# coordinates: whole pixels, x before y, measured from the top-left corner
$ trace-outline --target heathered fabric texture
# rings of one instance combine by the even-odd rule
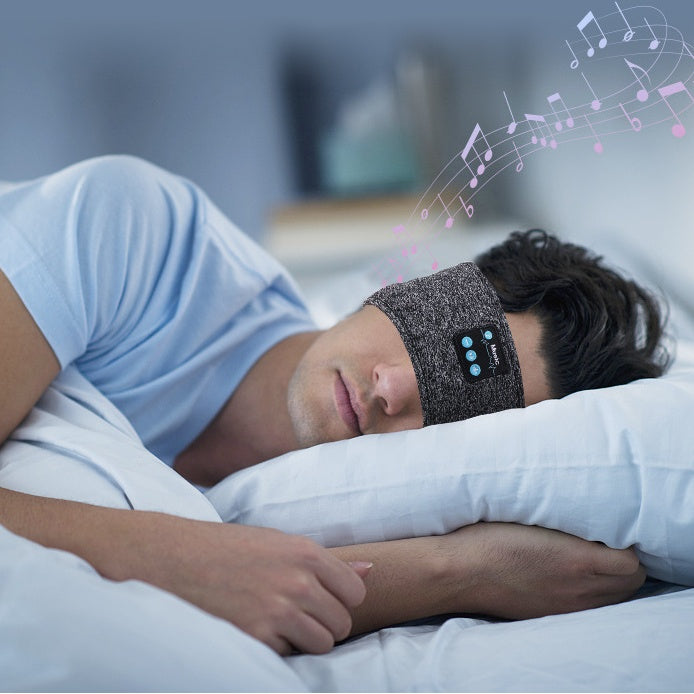
[[[404,283],[389,285],[371,295],[364,303],[375,306],[385,313],[399,331],[414,367],[424,416],[424,426],[462,420],[479,415],[524,406],[524,396],[520,368],[511,333],[494,288],[473,263],[463,263],[429,276],[417,278]],[[494,324],[498,329],[496,345],[500,344],[508,364],[508,373],[494,375],[472,383],[463,376],[464,366],[456,352],[454,339],[461,331]]]

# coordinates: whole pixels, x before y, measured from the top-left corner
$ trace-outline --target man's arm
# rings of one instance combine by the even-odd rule
[[[468,613],[514,619],[523,619],[593,608],[622,601],[631,596],[643,583],[647,574],[632,550],[613,550],[598,542],[589,542],[567,534],[545,528],[505,523],[478,523],[445,535],[343,547],[330,550],[345,562],[355,558],[371,560],[374,565],[366,578],[367,596],[365,601],[353,611],[353,633],[357,634],[387,625],[441,614]]]

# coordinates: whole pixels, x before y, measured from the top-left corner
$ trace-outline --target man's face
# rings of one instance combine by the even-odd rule
[[[299,445],[303,447],[355,437],[361,434],[390,432],[422,428],[423,414],[416,379],[410,358],[396,328],[383,312],[371,305],[367,305],[318,337],[303,355],[289,383],[288,396],[289,413]],[[506,314],[520,364],[526,406],[551,398],[545,359],[541,354],[542,324],[532,312]]]
[[[389,432],[422,428],[423,416],[416,379],[410,358],[395,326],[378,308],[368,305],[320,335],[303,356],[290,380],[288,398],[289,413],[299,444],[304,447],[324,442],[351,438],[361,434]]]

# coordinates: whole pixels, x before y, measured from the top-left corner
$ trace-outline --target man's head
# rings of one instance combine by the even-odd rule
[[[663,320],[658,303],[646,290],[604,265],[600,257],[579,246],[561,242],[543,231],[535,229],[524,233],[515,232],[503,243],[478,256],[475,262],[494,287],[504,311],[511,316],[529,312],[538,318],[543,329],[539,348],[545,362],[551,397],[560,398],[577,391],[620,385],[642,378],[662,376],[668,365],[669,356],[662,344]]]
[[[659,346],[662,329],[658,305],[644,290],[601,265],[601,260],[580,247],[562,243],[541,231],[512,234],[509,239],[476,259],[476,267],[465,264],[410,283],[385,288],[367,299],[363,308],[317,338],[303,356],[291,380],[289,390],[289,409],[296,435],[303,446],[370,433],[412,429],[563,396],[574,391],[625,383],[637,378],[661,375],[667,358]]]

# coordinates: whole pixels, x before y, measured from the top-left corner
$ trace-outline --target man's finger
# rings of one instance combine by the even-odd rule
[[[362,579],[355,569],[332,555],[328,554],[328,560],[320,562],[316,569],[316,574],[322,585],[344,605],[349,608],[356,607],[364,601],[366,594],[366,588]]]
[[[293,617],[282,626],[282,636],[298,651],[313,654],[323,654],[329,652],[335,644],[335,639],[330,631],[321,623],[305,612],[296,612]]]

